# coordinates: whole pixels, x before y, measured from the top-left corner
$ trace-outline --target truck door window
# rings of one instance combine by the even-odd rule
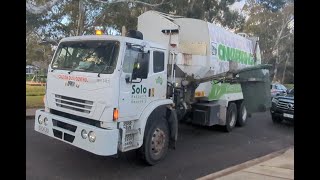
[[[153,54],[153,71],[154,73],[161,72],[164,70],[164,52],[156,51],[154,51]]]
[[[134,64],[137,60],[137,59],[142,57],[141,54],[140,50],[137,48],[127,48],[125,52],[125,55],[123,63],[123,68],[122,66],[123,72],[128,73],[132,73],[134,65]],[[144,57],[146,61],[143,62],[149,62],[149,53],[145,53]],[[146,67],[148,70],[148,64],[147,64],[142,67]]]

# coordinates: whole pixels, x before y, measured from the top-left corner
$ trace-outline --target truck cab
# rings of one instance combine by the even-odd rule
[[[173,101],[166,98],[167,84],[167,59],[168,54],[166,48],[160,45],[135,38],[119,36],[97,35],[70,37],[62,39],[49,66],[45,100],[45,109],[36,111],[35,130],[39,132],[86,150],[95,154],[107,156],[116,154],[118,150],[125,151],[140,147],[143,142],[144,128],[145,124],[136,124],[139,119],[148,117],[152,108],[162,105],[170,105]]]

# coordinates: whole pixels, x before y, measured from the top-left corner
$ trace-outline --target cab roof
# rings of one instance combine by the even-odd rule
[[[163,50],[168,49],[162,45],[152,42],[144,40],[133,38],[121,36],[103,35],[84,35],[82,36],[75,36],[63,38],[60,42],[77,41],[81,41],[98,40],[116,40],[121,42],[125,42],[141,44],[144,42],[146,43],[152,48],[165,49]]]

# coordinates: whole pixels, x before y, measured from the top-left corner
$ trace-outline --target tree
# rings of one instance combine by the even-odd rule
[[[26,64],[32,65],[30,64],[36,64],[40,65],[40,68],[46,68],[52,58],[53,52],[52,46],[48,45],[42,45],[39,43],[41,40],[38,35],[34,34],[28,34],[30,35],[26,37]]]
[[[26,11],[27,13],[36,14],[41,14],[47,11],[53,7],[53,6],[59,2],[59,0],[51,0],[47,2],[41,1],[37,0],[39,1],[31,0],[27,0],[26,3]]]
[[[128,3],[141,4],[147,6],[154,7],[159,6],[163,4],[165,0],[160,0],[162,1],[158,3],[154,2],[141,1],[137,0],[95,0],[95,1],[108,4],[119,3],[124,2]]]
[[[286,0],[258,0],[257,2],[263,5],[263,7],[273,12],[277,12],[278,11],[286,4]]]
[[[221,25],[230,29],[241,29],[245,18],[236,11],[231,11],[229,7],[237,1],[241,0],[219,0],[221,1],[215,0],[176,0],[174,1],[166,1],[161,5],[154,8],[154,10],[160,11],[166,13],[183,16],[190,18],[201,19],[209,22],[221,24]]]
[[[109,0],[60,0],[62,1],[51,0],[47,1],[43,0],[27,0],[27,27],[28,31],[37,31],[43,36],[54,38],[77,35],[88,34],[93,33],[93,26],[97,24],[106,28],[113,28],[117,31],[120,31],[122,26],[125,26],[129,28],[136,28],[137,17],[144,12],[148,10],[154,10],[192,18],[202,19],[211,22],[219,23],[220,24],[231,29],[240,29],[245,19],[237,12],[231,11],[229,8],[236,0],[179,0],[172,1],[166,0]]]
[[[283,67],[288,65],[293,59],[293,32],[294,6],[292,2],[288,0],[283,6],[280,2],[280,7],[274,7],[271,9],[265,6],[264,3],[268,1],[266,0],[262,3],[258,3],[253,0],[248,0],[244,10],[249,16],[246,22],[244,27],[244,31],[252,35],[258,36],[260,39],[260,43],[263,61],[265,63],[269,63],[274,65],[273,76],[273,80],[284,80],[283,75],[278,73],[279,68],[286,71],[290,69],[288,69]],[[276,8],[279,11],[275,11]]]
[[[94,26],[102,26],[108,32],[120,34],[122,27],[126,25],[126,29],[137,29],[137,17],[148,10],[154,10],[177,15],[205,20],[211,22],[218,23],[228,28],[237,30],[241,29],[244,19],[238,12],[231,11],[229,8],[236,0],[178,0],[171,1],[167,0],[106,0],[108,1],[100,0],[26,0],[26,33],[27,37],[34,38],[33,36],[37,36],[37,42],[44,38],[48,41],[59,41],[62,37],[82,35],[94,34]],[[27,59],[41,59],[40,54],[38,58],[32,57],[35,53],[28,52]],[[35,43],[31,43],[30,46],[37,46]],[[33,47],[29,47],[31,52]]]

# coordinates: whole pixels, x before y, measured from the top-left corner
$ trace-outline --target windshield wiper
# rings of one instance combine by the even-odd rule
[[[114,66],[108,66],[106,65],[98,74],[97,76],[100,77],[100,75],[104,70],[105,72],[106,68],[110,68]]]

